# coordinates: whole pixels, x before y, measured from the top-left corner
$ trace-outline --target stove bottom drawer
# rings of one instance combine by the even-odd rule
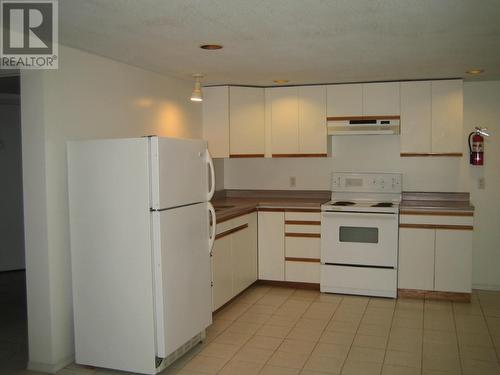
[[[328,265],[321,264],[320,287],[321,292],[349,294],[385,297],[396,298],[397,294],[397,269],[392,269],[376,268],[349,266]]]

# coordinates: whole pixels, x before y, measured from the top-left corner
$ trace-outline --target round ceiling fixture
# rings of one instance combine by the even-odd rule
[[[278,84],[284,84],[289,82],[289,80],[283,79],[277,79],[272,81],[275,83]]]
[[[200,46],[201,49],[210,50],[218,50],[223,48],[223,46],[218,44],[205,44]]]
[[[484,69],[474,68],[472,69],[470,69],[466,71],[467,74],[472,75],[478,75],[484,72]]]

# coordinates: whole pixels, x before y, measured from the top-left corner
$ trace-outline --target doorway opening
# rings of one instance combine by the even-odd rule
[[[1,173],[0,194],[0,299],[2,307],[0,311],[0,372],[26,369],[28,357],[26,286],[24,237],[22,171],[21,136],[20,96],[20,79],[17,75],[0,75],[0,169]]]

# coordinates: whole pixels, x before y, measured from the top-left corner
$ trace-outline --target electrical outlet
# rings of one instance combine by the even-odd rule
[[[296,177],[294,176],[290,176],[289,179],[289,187],[296,187]]]
[[[485,188],[485,177],[480,177],[478,180],[478,189],[484,190]]]

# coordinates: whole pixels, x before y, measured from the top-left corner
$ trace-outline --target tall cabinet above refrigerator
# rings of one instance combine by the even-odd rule
[[[205,328],[211,324],[211,287],[210,254],[215,232],[215,213],[210,202],[215,186],[214,168],[205,141],[152,137],[79,141],[68,142],[68,170],[71,246],[76,362],[82,364],[148,374],[155,374],[190,347],[203,339]]]

